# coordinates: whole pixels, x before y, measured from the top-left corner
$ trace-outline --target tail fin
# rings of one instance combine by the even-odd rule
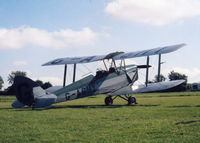
[[[47,94],[37,83],[30,79],[26,77],[22,76],[17,76],[14,78],[14,82],[13,87],[17,100],[23,104],[28,106],[37,107],[45,107],[50,105],[54,103],[58,97],[52,94]]]
[[[25,105],[26,105],[30,106],[34,104],[34,100],[33,89],[34,87],[38,87],[39,85],[37,83],[30,79],[23,76],[17,76],[14,78],[14,82],[13,87],[17,100],[24,104]]]

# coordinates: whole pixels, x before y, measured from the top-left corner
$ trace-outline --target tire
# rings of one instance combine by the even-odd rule
[[[136,98],[131,96],[128,98],[128,105],[136,104]]]
[[[113,100],[111,96],[109,96],[105,98],[105,105],[107,105],[108,106],[113,104]]]

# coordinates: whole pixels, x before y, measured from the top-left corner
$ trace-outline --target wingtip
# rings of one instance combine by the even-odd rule
[[[187,45],[186,43],[183,43],[179,44],[181,47],[183,47]]]
[[[45,63],[40,66],[48,66],[49,64],[49,62]]]

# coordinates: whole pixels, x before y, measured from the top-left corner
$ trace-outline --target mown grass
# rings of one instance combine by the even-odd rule
[[[108,107],[103,105],[104,95],[76,100],[73,101],[56,104],[48,108],[33,110],[31,108],[17,109],[13,109],[9,106],[16,98],[9,96],[0,96],[0,143],[13,143],[17,142],[22,143],[46,142],[50,143],[61,142],[70,142],[99,143],[131,143],[135,142],[146,143],[189,143],[187,142],[196,143],[200,143],[200,92],[181,92],[179,93],[166,93],[140,94],[136,95],[139,104],[132,106],[125,106],[126,102],[120,99],[116,99],[113,106]]]

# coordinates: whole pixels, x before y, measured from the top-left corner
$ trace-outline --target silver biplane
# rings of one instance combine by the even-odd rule
[[[119,97],[127,101],[129,105],[137,103],[135,98],[129,94],[138,93],[164,91],[175,87],[186,81],[182,80],[179,80],[163,82],[159,82],[160,77],[161,61],[161,55],[173,52],[186,45],[184,44],[179,44],[170,46],[162,47],[146,50],[126,53],[122,52],[117,52],[111,53],[107,55],[95,56],[82,57],[66,58],[61,58],[53,60],[42,65],[42,66],[64,65],[64,78],[62,87],[51,87],[46,90],[42,89],[37,83],[30,79],[26,77],[18,76],[15,77],[13,86],[14,88],[17,100],[13,102],[12,107],[17,108],[21,108],[25,106],[38,107],[46,107],[56,103],[77,99],[85,97],[97,95],[102,94],[106,94],[105,103],[107,105],[113,105],[113,100]],[[89,75],[75,82],[76,72],[76,68],[77,64],[81,64],[93,62],[97,62],[98,61],[103,61],[106,70],[98,70],[95,75]],[[149,64],[150,56],[154,55],[158,55],[159,59],[158,66],[158,83],[148,83],[149,68],[151,67]],[[134,82],[138,80],[138,69],[145,68],[146,70],[146,81],[145,85],[141,86],[134,86]],[[126,59],[132,58],[136,58],[139,57],[147,57],[146,65],[126,65]],[[66,79],[67,65],[72,64],[74,65],[73,79],[73,83],[65,86]],[[111,64],[109,66],[104,62],[107,60],[112,60]],[[120,60],[120,65],[118,68],[116,65],[116,61]]]

